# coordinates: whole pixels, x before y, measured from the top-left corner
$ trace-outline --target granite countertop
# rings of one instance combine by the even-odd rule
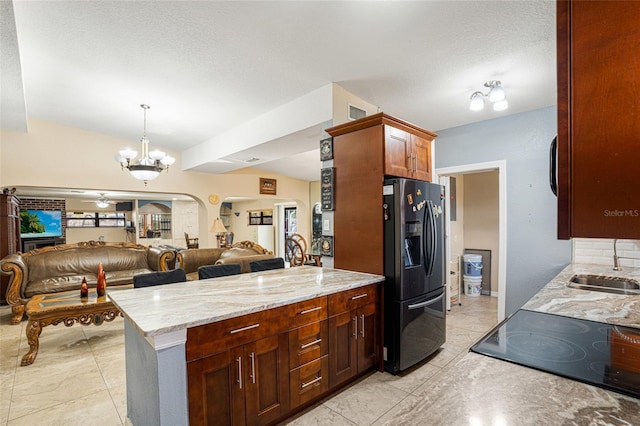
[[[435,382],[432,387],[408,402],[399,415],[384,424],[389,425],[422,424],[425,419],[439,419],[432,424],[452,425],[465,424],[492,425],[547,425],[640,424],[640,400],[629,396],[501,360],[470,352],[455,365],[448,374]],[[523,309],[640,328],[640,296],[628,296],[571,288],[566,285],[573,274],[589,274],[640,279],[640,268],[625,268],[620,272],[612,271],[610,266],[598,265],[574,264],[568,266],[524,305]]]
[[[574,274],[587,274],[603,276],[630,278],[640,280],[640,268],[624,267],[622,271],[613,271],[611,266],[582,264],[573,264],[568,266],[527,302],[522,309],[548,313],[631,327],[640,328],[640,295],[625,295],[571,288],[566,285]]]
[[[141,288],[108,292],[110,299],[133,324],[143,336],[148,337],[197,326],[281,306],[378,282],[384,281],[385,276],[310,266],[298,267],[236,275],[227,277]]]

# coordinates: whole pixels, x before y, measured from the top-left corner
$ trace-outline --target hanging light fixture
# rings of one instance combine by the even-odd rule
[[[122,169],[128,169],[134,178],[141,180],[147,185],[148,181],[156,178],[165,169],[168,171],[170,165],[174,164],[175,158],[167,155],[163,151],[156,150],[149,152],[149,140],[146,135],[146,112],[151,107],[145,104],[140,105],[144,112],[144,119],[143,136],[141,139],[142,148],[141,157],[135,164],[131,161],[137,156],[137,152],[129,148],[120,151],[116,156],[121,165]]]
[[[489,92],[485,94],[480,91],[476,91],[471,95],[469,108],[473,111],[479,111],[484,109],[484,97],[488,97],[489,101],[493,103],[493,107],[494,111],[502,111],[508,108],[508,103],[506,99],[506,94],[502,86],[500,81],[492,80],[484,83],[485,87],[489,88]]]

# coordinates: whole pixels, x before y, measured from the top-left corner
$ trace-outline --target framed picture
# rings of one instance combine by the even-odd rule
[[[332,138],[328,138],[320,141],[320,157],[321,161],[329,160],[333,159],[333,142]]]
[[[335,206],[334,203],[334,184],[335,168],[331,167],[332,168],[325,168],[321,169],[321,203],[322,211],[333,211]]]
[[[333,237],[331,236],[323,236],[321,237],[320,246],[320,252],[322,256],[331,257],[333,257]]]
[[[276,195],[276,187],[277,183],[276,179],[265,178],[261,178],[259,179],[260,183],[259,192],[261,194],[272,195]]]

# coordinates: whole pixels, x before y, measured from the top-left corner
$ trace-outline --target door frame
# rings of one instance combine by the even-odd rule
[[[441,177],[448,177],[454,175],[492,171],[498,171],[499,175],[499,228],[498,245],[499,249],[498,258],[498,321],[502,321],[505,317],[506,303],[506,290],[507,284],[506,280],[507,238],[507,201],[506,160],[494,161],[439,168],[435,169],[435,176],[434,181],[440,181]],[[450,258],[450,221],[448,213],[445,217],[445,252],[448,260]],[[445,275],[447,279],[447,292],[450,286],[450,263],[445,261]],[[448,187],[449,179],[443,179],[446,186],[447,201],[448,199],[449,189]]]

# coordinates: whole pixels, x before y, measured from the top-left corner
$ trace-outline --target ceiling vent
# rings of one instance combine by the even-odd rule
[[[365,110],[356,106],[349,104],[349,113],[348,118],[351,120],[356,120],[367,116],[366,110]]]

